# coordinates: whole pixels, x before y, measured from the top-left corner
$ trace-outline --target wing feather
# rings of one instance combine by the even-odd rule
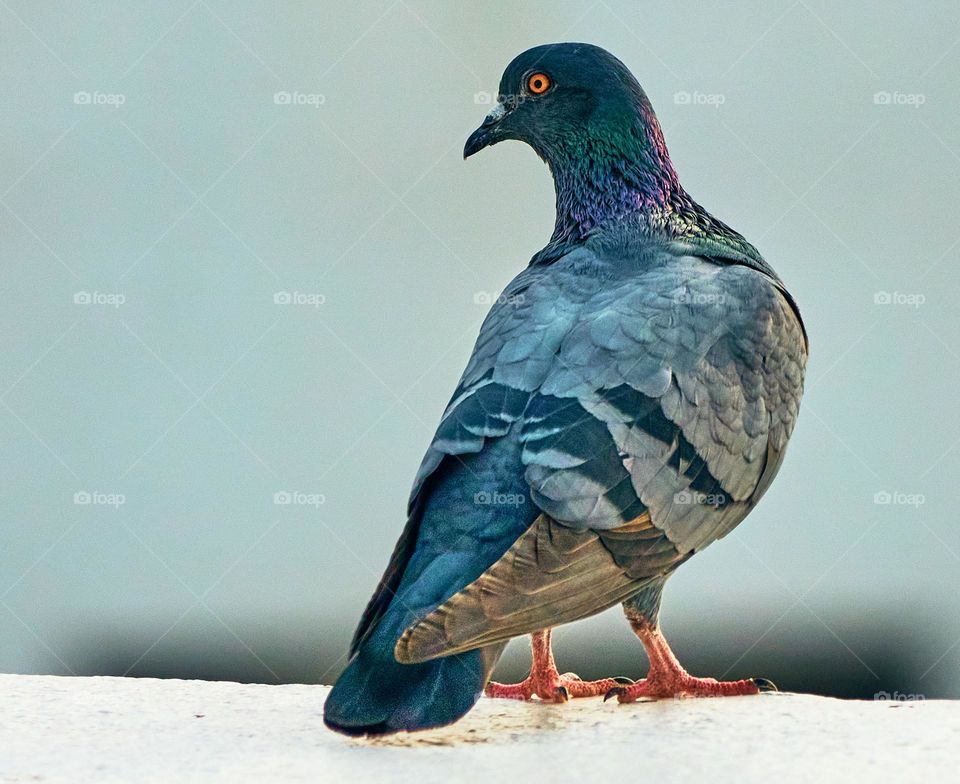
[[[531,498],[544,514],[485,574],[406,631],[396,646],[400,661],[418,661],[467,650],[591,614],[623,599],[734,528],[762,496],[779,468],[798,410],[806,358],[806,337],[793,303],[763,265],[730,264],[669,249],[610,259],[580,248],[546,268],[533,266],[515,280],[488,316],[471,359],[423,464],[410,500],[412,508],[424,484],[446,456],[480,451],[488,438],[519,438]]]
[[[575,530],[541,515],[497,563],[480,577],[405,632],[396,643],[395,656],[400,663],[417,663],[500,642],[512,637],[586,617],[629,597],[656,575],[664,573],[683,559],[652,525],[646,515],[614,531]],[[657,567],[651,570],[651,555],[655,556]]]

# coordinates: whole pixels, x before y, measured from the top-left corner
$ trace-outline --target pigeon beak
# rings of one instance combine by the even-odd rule
[[[497,125],[507,112],[502,102],[498,102],[493,107],[480,126],[469,137],[466,142],[463,153],[464,160],[484,148],[499,141],[496,134]]]

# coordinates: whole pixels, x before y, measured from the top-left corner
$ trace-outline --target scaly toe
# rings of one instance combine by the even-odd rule
[[[529,676],[526,680],[513,684],[505,684],[491,681],[486,686],[484,690],[485,695],[491,698],[500,699],[511,699],[525,701],[529,701],[533,695],[532,685]]]

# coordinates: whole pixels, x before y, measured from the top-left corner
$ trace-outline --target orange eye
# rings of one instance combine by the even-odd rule
[[[537,72],[530,75],[527,79],[527,88],[529,92],[535,95],[541,95],[551,88],[551,80],[549,76],[541,72]]]

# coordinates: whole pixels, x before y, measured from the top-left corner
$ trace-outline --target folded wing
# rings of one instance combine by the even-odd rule
[[[663,576],[738,524],[763,494],[778,469],[798,411],[807,347],[800,319],[774,279],[749,266],[720,264],[699,256],[673,256],[640,272],[583,275],[584,268],[597,261],[580,249],[545,273],[536,269],[518,279],[484,324],[475,352],[423,464],[410,505],[443,459],[482,449],[487,438],[519,438],[531,498],[543,513],[529,530],[480,577],[402,635],[395,650],[398,660],[413,662],[448,655],[596,613],[628,597],[647,581]]]

